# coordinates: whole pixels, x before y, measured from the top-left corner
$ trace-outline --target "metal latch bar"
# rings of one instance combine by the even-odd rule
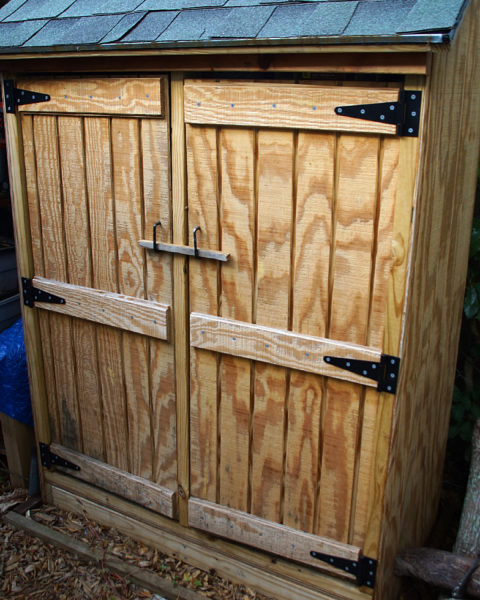
[[[50,449],[48,445],[44,443],[40,442],[39,445],[41,461],[42,465],[48,468],[52,466],[59,466],[65,468],[71,469],[76,471],[80,471],[80,467],[50,451]]]
[[[333,556],[314,551],[311,551],[311,556],[356,577],[357,585],[372,588],[374,588],[377,568],[377,560],[364,556],[360,556],[358,561]]]
[[[334,366],[358,374],[378,382],[377,391],[394,394],[396,393],[400,362],[400,358],[382,353],[380,362],[367,361],[363,360],[330,356],[325,356],[324,361]]]
[[[46,94],[40,93],[33,91],[16,88],[13,80],[4,80],[4,92],[6,105],[5,109],[7,113],[15,113],[17,106],[36,103],[45,102],[50,100],[50,96]]]
[[[60,304],[64,304],[66,303],[65,299],[48,292],[39,289],[33,286],[32,279],[21,277],[22,287],[22,293],[24,305],[33,308],[36,302]]]

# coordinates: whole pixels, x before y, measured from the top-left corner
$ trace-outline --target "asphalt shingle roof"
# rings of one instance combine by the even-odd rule
[[[79,50],[126,47],[142,47],[220,45],[303,43],[333,44],[338,43],[385,43],[442,42],[453,36],[465,6],[469,0],[368,0],[10,0],[0,11],[0,53],[9,53],[23,50],[44,52],[72,48]]]

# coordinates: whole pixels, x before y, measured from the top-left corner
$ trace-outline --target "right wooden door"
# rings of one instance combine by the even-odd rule
[[[396,101],[399,89],[189,80],[184,87],[187,158],[189,232],[196,228],[199,247],[229,253],[229,261],[190,260],[191,391],[191,497],[189,501],[189,521],[192,526],[314,566],[325,564],[310,554],[315,551],[354,561],[362,554],[376,555],[382,490],[378,480],[379,453],[387,454],[390,420],[384,414],[385,404],[391,412],[393,394],[378,392],[376,381],[325,362],[326,355],[368,361],[380,369],[388,320],[392,318],[388,300],[394,264],[392,253],[401,143],[394,126],[338,116],[335,106]],[[394,321],[400,319],[404,297],[396,298]]]

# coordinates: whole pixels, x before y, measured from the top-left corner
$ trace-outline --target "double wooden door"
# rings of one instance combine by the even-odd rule
[[[383,368],[384,354],[398,352],[397,331],[402,314],[404,257],[394,257],[402,142],[391,125],[343,117],[335,113],[335,106],[396,101],[399,89],[251,82],[185,80],[183,93],[189,246],[194,229],[199,249],[213,251],[214,258],[190,257],[184,283],[188,287],[190,347],[181,352],[190,365],[189,424],[176,423],[176,409],[175,346],[172,253],[143,250],[137,242],[150,237],[156,222],[157,242],[172,243],[172,210],[170,188],[170,139],[167,80],[162,78],[37,81],[23,84],[51,96],[50,102],[24,108],[21,116],[35,271],[34,286],[65,299],[63,304],[38,303],[53,447],[61,456],[82,462],[82,470],[74,474],[174,518],[177,483],[177,450],[190,458],[189,525],[311,565],[323,566],[311,551],[356,560],[363,554],[376,557],[393,394],[378,392],[375,380],[333,365],[329,357],[371,362],[370,370]],[[176,427],[189,430],[189,440],[176,439]]]

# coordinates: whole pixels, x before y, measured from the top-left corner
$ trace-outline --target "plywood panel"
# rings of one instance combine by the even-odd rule
[[[217,358],[213,353],[191,349],[190,414],[191,437],[190,441],[191,479],[191,491],[193,495],[213,501],[217,500],[217,427],[218,394],[217,385]],[[186,134],[189,208],[189,236],[194,227],[201,227],[200,238],[203,247],[214,249],[219,248],[218,200],[217,133],[215,128],[194,128],[187,126]],[[197,260],[190,263],[190,310],[201,310],[210,314],[218,315],[218,265],[209,261]]]
[[[292,224],[294,217],[293,183],[295,142],[293,132],[259,131],[257,144],[258,212],[256,290],[256,323],[288,330],[291,277]],[[252,512],[258,516],[278,522],[281,514],[284,444],[286,422],[285,405],[289,382],[289,377],[285,369],[257,363],[255,371],[255,400],[253,417],[252,476]]]
[[[119,291],[127,295],[141,298],[145,297],[143,252],[136,243],[143,237],[142,202],[139,123],[136,119],[112,119],[112,128],[113,181],[115,193],[115,214],[118,257]],[[123,333],[122,345],[125,374],[130,462],[131,473],[147,478],[153,478],[153,452],[150,425],[150,410],[151,404],[148,369],[149,361],[147,340],[128,333]]]
[[[16,82],[19,89],[27,89],[50,96],[50,101],[33,105],[25,105],[17,107],[19,111],[29,111],[45,113],[115,114],[160,116],[164,113],[163,104],[162,78],[94,78],[47,80],[39,80],[33,79]]]
[[[174,348],[172,343],[164,343],[154,340],[149,340],[152,405],[151,409],[153,454],[153,480],[172,489],[176,489],[177,470],[175,380]],[[142,173],[145,221],[145,233],[153,232],[153,225],[160,220],[161,226],[158,230],[158,240],[172,241],[172,221],[170,191],[170,153],[168,122],[161,120],[143,120],[140,126],[142,158]],[[171,256],[149,253],[145,255],[146,267],[146,291],[148,300],[168,306],[169,310],[173,303],[173,261]],[[169,340],[172,327],[168,326]]]
[[[185,85],[185,118],[187,123],[253,126],[275,128],[283,127],[321,130],[396,134],[396,126],[340,116],[335,113],[335,108],[339,106],[398,101],[398,91],[387,88],[335,87],[300,85],[229,83],[187,81]]]
[[[252,297],[254,286],[255,208],[255,172],[254,168],[255,134],[250,130],[221,129],[219,136],[219,165],[221,176],[221,221],[222,249],[231,254],[233,258],[221,268],[220,284],[221,288],[220,309],[221,316],[251,322],[253,315]],[[251,363],[243,358],[222,356],[220,360],[220,445],[220,503],[242,510],[247,510],[249,497],[251,382]]]
[[[297,159],[297,188],[292,310],[292,331],[325,338],[328,316],[329,277],[330,247],[332,223],[335,146],[335,136],[300,132],[298,136]],[[285,492],[283,524],[313,533],[314,527],[319,465],[319,450],[321,427],[321,411],[323,396],[323,380],[313,375],[292,371],[290,384],[288,404],[288,429],[285,472]],[[313,355],[309,350],[305,350],[302,365]],[[335,356],[336,351],[326,352]],[[319,356],[317,364],[323,362]]]
[[[371,276],[371,260],[374,241],[375,210],[377,198],[378,139],[350,136],[339,136],[337,148],[337,170],[335,224],[335,253],[333,258],[331,279],[332,283],[330,320],[328,334],[332,339],[347,340],[356,343],[365,343],[368,325]],[[347,542],[350,523],[350,506],[352,498],[360,411],[363,400],[362,388],[338,381],[328,380],[326,388],[326,402],[323,429],[323,446],[318,515],[318,534]]]
[[[116,293],[118,292],[118,266],[113,194],[111,142],[111,127],[109,118],[85,118],[85,161],[90,223],[92,264],[92,284],[94,288]],[[120,469],[128,469],[128,458],[125,452],[125,442],[127,435],[123,365],[123,356],[121,348],[121,332],[111,327],[96,325],[96,342],[99,359],[99,371],[102,397],[105,446],[105,458],[108,463]]]

